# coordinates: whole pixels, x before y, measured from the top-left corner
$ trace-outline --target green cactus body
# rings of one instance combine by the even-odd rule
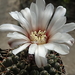
[[[0,61],[0,75],[61,75],[65,73],[65,72],[64,68],[63,63],[58,53],[57,53],[53,51],[49,51],[47,55],[47,59],[48,63],[45,67],[38,68],[36,65],[34,57],[34,55],[29,55],[27,51],[28,50],[25,50],[16,55],[13,55],[9,49],[8,53],[7,50],[0,50],[1,51],[0,54],[1,52]]]

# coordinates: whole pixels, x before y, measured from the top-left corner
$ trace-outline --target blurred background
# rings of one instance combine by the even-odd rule
[[[0,0],[0,26],[1,24],[10,23],[18,25],[16,24],[18,24],[17,21],[14,20],[9,14],[9,12],[14,11],[19,11],[24,8],[27,7],[29,7],[31,2],[35,2],[35,0]],[[67,16],[67,23],[71,22],[75,22],[75,1],[73,0],[46,0],[46,4],[51,3],[55,6],[55,8],[58,6],[62,5],[63,6],[67,9],[66,18]],[[70,52],[69,54],[65,56],[61,56],[66,69],[66,74],[64,75],[75,75],[75,44],[71,47]],[[6,37],[6,34],[9,32],[0,32],[0,48],[5,49],[6,49],[10,48],[7,43],[7,42],[9,38]],[[69,33],[72,35],[75,39],[75,30]]]

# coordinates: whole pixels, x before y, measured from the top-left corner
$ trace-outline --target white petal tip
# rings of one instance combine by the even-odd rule
[[[15,55],[19,53],[14,52],[16,51],[14,50],[11,52]]]
[[[69,51],[60,53],[58,51],[59,54],[64,55],[70,54],[69,53]]]

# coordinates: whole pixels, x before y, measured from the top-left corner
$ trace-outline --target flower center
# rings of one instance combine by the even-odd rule
[[[46,32],[47,31],[43,31],[39,30],[38,32],[35,31],[31,32],[30,38],[33,44],[34,43],[41,44],[45,44],[46,42],[46,37],[47,39]]]

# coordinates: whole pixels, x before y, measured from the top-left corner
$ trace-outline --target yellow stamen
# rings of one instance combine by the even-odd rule
[[[34,31],[35,32],[31,32],[30,38],[32,42],[33,43],[42,44],[46,43],[46,37],[47,39],[46,32],[47,31],[43,31],[39,30],[38,32]]]

